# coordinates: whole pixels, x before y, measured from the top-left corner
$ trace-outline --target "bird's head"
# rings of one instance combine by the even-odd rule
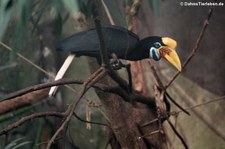
[[[153,59],[157,61],[161,59],[161,57],[162,57],[168,61],[170,63],[176,68],[180,71],[181,71],[181,63],[176,51],[176,48],[177,44],[175,40],[168,37],[151,37],[147,40],[150,40],[150,47],[148,47],[149,49],[149,58]]]

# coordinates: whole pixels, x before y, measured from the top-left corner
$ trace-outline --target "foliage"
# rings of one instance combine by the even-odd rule
[[[22,142],[22,140],[25,138],[19,138],[14,140],[4,147],[4,149],[17,149],[22,147],[26,145],[26,144],[30,144],[32,142],[26,141]]]
[[[41,21],[52,20],[56,20],[55,22],[58,27],[58,32],[60,33],[62,29],[63,22],[62,17],[64,17],[67,12],[72,16],[74,16],[81,11],[87,17],[91,17],[91,9],[93,0],[68,0],[64,1],[47,0],[49,1],[41,0],[32,0],[34,1],[26,0],[21,0],[17,1],[13,0],[2,0],[0,3],[0,40],[2,40],[4,34],[7,30],[8,25],[9,27],[10,20],[15,22],[16,27],[14,28],[13,43],[13,47],[17,47],[23,41],[25,36],[23,35],[27,33],[27,27],[31,24],[35,30],[37,26]],[[119,20],[120,24],[125,25],[124,17],[120,11],[119,11],[114,2],[111,2],[111,0],[104,0],[111,13],[115,18]],[[149,5],[153,11],[157,15],[159,12],[159,0],[149,0]],[[132,1],[127,1],[128,6]]]
[[[27,52],[25,56],[35,61],[35,48],[41,45],[36,42],[39,35],[38,31],[41,24],[47,22],[54,22],[54,26],[57,33],[59,36],[62,32],[63,26],[69,17],[73,18],[80,13],[84,14],[87,19],[92,17],[92,4],[93,0],[32,0],[0,0],[0,41],[4,41],[11,46],[13,51],[12,54],[15,59],[16,52]],[[34,79],[36,81],[38,76],[36,71],[29,68],[25,71],[23,66],[24,64],[17,61],[16,65],[19,67],[14,68],[12,74],[4,72],[0,75],[9,76],[11,77],[8,82],[7,82],[9,86],[4,87],[6,88],[13,87],[23,88],[24,86],[18,82],[26,82],[33,83]],[[124,14],[120,11],[115,2],[111,0],[103,0],[106,4],[114,18],[114,19],[118,21],[120,25],[126,26],[126,22]],[[30,143],[26,141],[22,143],[21,138],[13,141],[4,148],[6,149],[11,148],[15,148],[15,149]],[[21,79],[25,76],[19,71],[22,70],[31,76],[33,76],[28,79]],[[10,58],[7,58],[4,62],[5,67],[9,65]],[[8,115],[4,120],[12,119],[20,115],[9,116]],[[129,5],[133,2],[130,0],[128,1],[124,1],[124,5]],[[149,1],[150,6],[154,9],[155,4]],[[40,141],[38,137],[33,138],[36,142]],[[19,108],[13,112],[20,114]],[[96,139],[98,143],[102,145],[102,141]],[[41,132],[38,130],[33,130],[39,132],[33,132],[38,134]],[[32,42],[35,43],[31,46],[28,42]],[[120,3],[120,0],[116,1]],[[103,132],[101,130],[100,134]],[[30,110],[30,107],[27,109]],[[8,114],[12,115],[12,113]]]

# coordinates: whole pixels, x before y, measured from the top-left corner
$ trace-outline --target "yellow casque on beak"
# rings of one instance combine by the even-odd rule
[[[159,55],[164,58],[176,68],[180,71],[181,71],[181,63],[179,57],[176,52],[175,49],[171,48],[167,46],[161,46],[158,50]]]
[[[160,56],[164,58],[176,68],[180,71],[181,71],[182,67],[181,68],[181,63],[178,55],[175,50],[177,45],[177,43],[174,39],[167,37],[162,37],[162,43],[166,46],[160,46],[162,47],[158,48],[158,52]]]

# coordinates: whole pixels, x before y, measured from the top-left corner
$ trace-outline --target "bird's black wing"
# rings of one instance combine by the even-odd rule
[[[126,29],[122,27],[116,26],[105,26],[107,27],[103,27],[103,32],[106,46],[109,56],[111,53],[115,53],[120,58],[126,59],[126,54],[133,50],[139,41],[139,39],[137,35]],[[99,50],[99,41],[97,33],[95,29],[90,30],[78,33],[75,34],[62,40],[58,45],[57,49],[60,50],[69,51],[79,56],[85,55],[88,56],[98,57],[100,53]]]

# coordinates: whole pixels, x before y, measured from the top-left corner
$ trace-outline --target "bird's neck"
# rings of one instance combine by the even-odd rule
[[[129,52],[126,59],[128,60],[135,61],[144,59],[149,58],[149,48],[147,43],[144,43],[147,41],[143,40],[140,40],[142,41],[139,41],[135,48],[133,50]]]

